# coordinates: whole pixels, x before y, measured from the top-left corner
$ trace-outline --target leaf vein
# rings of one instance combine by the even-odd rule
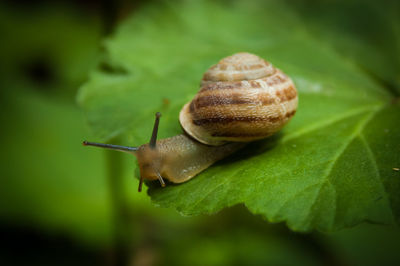
[[[317,121],[316,123],[312,124],[309,126],[296,131],[297,132],[287,134],[283,137],[282,142],[283,143],[287,142],[288,141],[302,136],[306,134],[317,130],[321,128],[326,127],[333,124],[359,114],[370,111],[371,110],[371,106],[366,106],[368,107],[359,108],[343,113],[334,117],[333,118],[324,120],[324,122]]]
[[[315,197],[308,211],[309,215],[308,216],[312,216],[312,211],[318,201],[323,184],[328,183],[334,187],[334,186],[329,177],[334,167],[340,158],[344,153],[349,146],[354,140],[358,136],[360,136],[361,132],[365,127],[373,118],[385,105],[381,105],[376,107],[367,115],[366,115],[364,119],[360,121],[358,125],[348,139],[348,141],[344,143],[333,158],[331,163],[329,164],[324,176],[322,176],[323,181],[321,182],[321,186],[319,187]],[[335,205],[335,214],[334,216],[336,220],[337,209]],[[337,120],[339,121],[343,119]]]
[[[391,212],[391,217],[393,222],[395,221],[394,216],[393,210],[392,210],[389,198],[388,197],[387,192],[383,184],[382,176],[381,175],[377,164],[376,159],[369,144],[363,134],[361,132],[360,137],[360,138],[365,147],[368,156],[371,161],[376,173],[376,175],[375,175],[378,180],[378,182],[380,185],[382,191],[382,195],[385,200],[387,203]]]

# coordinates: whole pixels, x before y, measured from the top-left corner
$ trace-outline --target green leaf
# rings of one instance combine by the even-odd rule
[[[177,117],[181,106],[196,93],[202,73],[221,58],[239,51],[247,51],[260,55],[292,77],[299,91],[299,107],[296,116],[282,132],[269,139],[250,144],[241,152],[216,164],[188,182],[178,185],[170,185],[161,190],[156,184],[148,191],[154,203],[164,207],[173,207],[185,215],[214,213],[230,205],[245,204],[250,211],[274,222],[285,221],[292,230],[304,231],[314,229],[330,231],[368,221],[376,223],[398,223],[400,219],[400,173],[392,169],[400,165],[400,130],[396,125],[400,119],[400,104],[394,98],[394,91],[378,83],[361,69],[357,60],[340,53],[328,42],[321,41],[318,35],[309,32],[303,17],[310,14],[300,12],[281,1],[219,3],[204,1],[185,1],[178,5],[162,4],[148,5],[122,24],[115,35],[106,41],[107,52],[103,66],[92,73],[91,78],[80,90],[78,101],[87,114],[88,120],[97,136],[105,140],[118,135],[126,136],[127,144],[138,145],[148,141],[155,111],[162,111],[164,115],[160,127],[160,137],[168,137],[181,133]]]
[[[400,93],[400,46],[400,2],[388,0],[380,2],[374,1],[335,0],[328,5],[322,1],[314,1],[312,5],[307,4],[308,0],[293,3],[306,24],[308,29],[314,34],[330,43],[334,47],[343,54],[350,58],[354,59],[361,69],[383,84],[390,90],[394,92]]]

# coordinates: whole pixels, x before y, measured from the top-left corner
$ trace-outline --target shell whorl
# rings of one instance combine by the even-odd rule
[[[228,141],[241,142],[251,141],[268,137],[279,130],[292,118],[296,111],[298,102],[297,91],[291,79],[278,69],[268,62],[255,55],[247,53],[238,53],[223,59],[216,65],[212,66],[203,76],[200,90],[192,101],[186,104],[180,112],[180,122],[185,131],[200,142],[210,145],[221,145]]]
[[[253,80],[265,77],[270,75],[274,73],[275,69],[270,63],[253,54],[247,53],[238,53],[231,56],[226,57],[221,60],[215,65],[209,68],[205,73],[201,82],[201,86],[207,85],[211,83],[225,81],[232,81]]]

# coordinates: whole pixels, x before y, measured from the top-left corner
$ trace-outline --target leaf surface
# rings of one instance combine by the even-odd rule
[[[163,111],[159,137],[169,137],[181,133],[177,117],[180,109],[196,93],[201,76],[207,68],[225,56],[241,51],[252,52],[266,59],[291,76],[299,91],[299,109],[293,120],[277,136],[250,144],[242,151],[216,164],[188,182],[160,189],[156,184],[148,191],[154,203],[164,207],[173,207],[185,215],[217,212],[225,207],[243,203],[252,212],[274,222],[285,221],[293,230],[304,231],[314,229],[330,231],[368,221],[376,223],[398,223],[400,216],[400,173],[392,169],[400,165],[400,130],[396,125],[400,119],[400,109],[394,90],[388,89],[360,68],[356,59],[341,53],[308,29],[302,13],[281,1],[255,2],[235,2],[229,5],[204,1],[189,2],[173,6],[168,4],[148,5],[133,17],[123,22],[115,35],[106,41],[107,53],[103,66],[92,73],[91,78],[81,89],[78,98],[95,133],[104,140],[123,135],[131,145],[141,145],[149,140],[155,111]]]

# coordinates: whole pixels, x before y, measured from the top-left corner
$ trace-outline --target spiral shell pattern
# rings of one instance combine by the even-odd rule
[[[268,62],[253,54],[247,53],[238,53],[221,60],[218,64],[211,67],[205,73],[201,82],[201,87],[194,99],[183,107],[180,113],[180,122],[185,131],[200,142],[210,145],[221,145],[228,141],[237,142],[246,142],[264,138],[270,136],[281,129],[295,114],[298,103],[297,91],[291,79],[278,69]]]

